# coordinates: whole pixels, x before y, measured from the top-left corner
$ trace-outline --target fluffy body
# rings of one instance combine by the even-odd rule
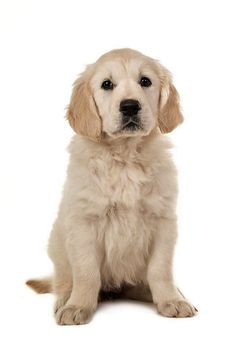
[[[76,81],[68,112],[68,118],[76,133],[69,147],[70,159],[64,191],[57,218],[52,229],[49,244],[49,255],[54,264],[54,273],[51,282],[52,291],[58,296],[55,307],[56,320],[60,324],[82,324],[88,322],[97,305],[101,293],[115,292],[123,296],[135,299],[153,301],[160,313],[166,316],[185,317],[194,315],[196,310],[177,289],[173,281],[172,266],[174,247],[177,236],[177,221],[175,212],[177,196],[177,173],[170,154],[170,143],[162,133],[171,131],[182,119],[178,103],[178,96],[167,70],[159,64],[137,52],[129,50],[120,50],[107,54],[91,67]],[[120,101],[125,97],[138,99],[142,106],[141,115],[143,129],[135,132],[120,132],[121,116],[118,110]],[[109,94],[100,90],[100,80],[110,76],[110,72],[117,87],[116,92]],[[153,84],[151,90],[143,91],[136,83],[142,69],[144,75],[151,75]],[[38,291],[41,283],[41,293],[51,286],[48,282],[28,283]]]

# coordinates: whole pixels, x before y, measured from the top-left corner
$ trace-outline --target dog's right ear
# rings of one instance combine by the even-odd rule
[[[181,123],[183,122],[183,116],[181,112],[179,99],[179,95],[175,87],[172,83],[170,78],[169,82],[165,83],[164,84],[161,90],[160,97],[160,105],[158,121],[159,123],[159,127],[162,133],[166,133],[170,132],[174,129]]]
[[[101,120],[98,113],[97,109],[88,81],[82,76],[74,82],[72,94],[71,98],[70,103],[67,109],[67,118],[71,126],[75,132],[96,141],[100,141],[101,137]]]
[[[183,122],[183,116],[181,112],[180,101],[178,92],[173,84],[171,75],[169,71],[165,67],[155,60],[155,66],[157,69],[157,73],[160,79],[160,95],[159,100],[158,121],[158,125],[162,133],[168,133],[175,129],[179,124]]]

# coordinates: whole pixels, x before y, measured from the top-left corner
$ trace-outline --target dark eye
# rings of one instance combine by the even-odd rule
[[[143,77],[139,80],[141,81],[139,82],[142,87],[148,87],[152,85],[152,84],[151,80],[147,77]]]
[[[101,86],[102,89],[107,90],[112,90],[113,88],[113,84],[110,80],[107,80],[103,81],[103,82]]]

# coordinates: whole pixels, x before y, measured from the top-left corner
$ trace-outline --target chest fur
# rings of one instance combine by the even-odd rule
[[[153,187],[154,181],[153,171],[137,161],[128,161],[124,162],[115,159],[106,164],[108,168],[100,168],[99,161],[93,164],[92,172],[99,186],[99,190],[106,201],[106,205],[104,215],[101,219],[99,229],[99,238],[103,244],[104,253],[104,257],[102,269],[102,275],[104,286],[116,286],[120,285],[124,282],[129,283],[136,283],[141,280],[144,276],[145,269],[151,243],[152,236],[154,225],[152,213],[146,205],[145,199],[150,191]]]
[[[103,223],[100,228],[100,234],[99,238],[102,243],[103,254],[102,269],[102,278],[104,285],[109,287],[121,285],[123,282],[132,284],[137,283],[144,278],[146,263],[150,249],[154,229],[148,219],[147,215],[144,215],[138,207],[130,209],[120,204],[117,204],[112,207],[110,207],[106,215],[103,219]]]
[[[91,172],[98,187],[103,196],[106,197],[110,205],[118,204],[122,204],[128,207],[135,207],[138,202],[145,196],[147,192],[152,186],[154,182],[153,177],[153,170],[137,160],[137,161],[130,160],[125,161],[113,158],[108,158],[105,163],[98,160],[91,162]]]

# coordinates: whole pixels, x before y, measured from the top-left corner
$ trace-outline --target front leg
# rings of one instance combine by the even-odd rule
[[[99,290],[101,285],[100,274],[100,255],[97,248],[95,227],[92,221],[84,220],[77,221],[71,228],[69,232],[66,244],[67,252],[72,271],[72,292],[65,306],[61,307],[56,313],[56,320],[58,324],[65,325],[75,325],[87,323],[90,319],[97,306]]]
[[[195,315],[196,310],[184,297],[179,291],[175,285],[173,280],[172,267],[175,243],[177,236],[177,225],[175,219],[159,218],[157,221],[157,227],[150,259],[147,270],[147,280],[152,294],[153,300],[157,307],[159,313],[168,317],[187,317]]]

